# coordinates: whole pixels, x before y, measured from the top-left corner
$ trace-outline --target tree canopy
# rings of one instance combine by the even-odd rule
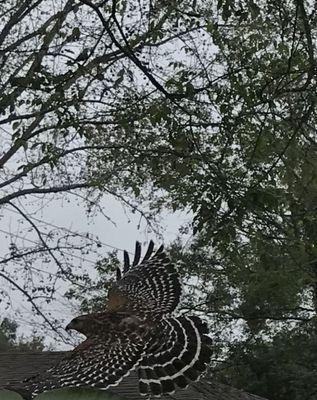
[[[20,336],[17,332],[18,324],[14,321],[4,317],[0,324],[0,351],[3,352],[9,351],[7,352],[16,351],[20,352],[29,351],[42,351],[44,347],[43,338],[34,334],[31,338]]]
[[[193,231],[194,239],[186,247],[182,242],[171,245],[172,254],[186,262],[182,271],[189,283],[183,307],[205,314],[210,318],[218,357],[215,369],[220,378],[274,400],[314,399],[316,389],[311,382],[316,381],[315,354],[317,294],[316,206],[317,194],[316,121],[316,38],[317,22],[316,3],[308,1],[243,0],[173,1],[137,1],[43,0],[23,1],[9,0],[0,4],[0,59],[1,63],[0,126],[3,137],[0,162],[1,207],[15,211],[38,237],[37,243],[29,247],[17,246],[13,240],[7,255],[1,261],[0,277],[11,287],[21,292],[53,330],[58,324],[43,313],[38,301],[44,297],[50,302],[56,294],[56,282],[63,279],[71,285],[70,297],[83,290],[89,293],[91,278],[75,265],[70,255],[91,250],[90,238],[82,238],[75,245],[73,235],[59,232],[44,235],[30,211],[20,205],[32,196],[34,208],[39,200],[73,193],[86,199],[89,209],[97,207],[104,192],[111,195],[152,223],[163,209],[191,211],[194,220],[183,231]],[[39,256],[53,263],[55,269],[34,283],[29,274]],[[15,281],[18,273],[23,281]]]

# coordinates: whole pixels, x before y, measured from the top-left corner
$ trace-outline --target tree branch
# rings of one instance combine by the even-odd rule
[[[72,273],[65,270],[63,266],[57,258],[52,250],[47,244],[45,240],[43,238],[42,234],[33,221],[18,207],[9,201],[8,204],[16,210],[33,228],[37,234],[42,244],[47,251],[55,262],[61,272],[65,278],[71,282],[73,284],[83,289],[83,285],[81,285],[75,280],[71,277]]]
[[[65,342],[65,338],[59,331],[51,322],[40,309],[28,292],[24,289],[15,281],[1,272],[0,271],[0,276],[8,282],[14,287],[22,293],[32,305],[39,316],[40,315],[43,319],[54,332]]]
[[[93,187],[93,185],[89,183],[80,183],[76,184],[72,184],[58,187],[59,186],[40,189],[41,188],[35,188],[23,189],[18,191],[14,193],[12,193],[0,199],[0,205],[8,203],[13,199],[30,194],[40,194],[53,193],[66,192],[70,190],[77,189],[85,188],[89,188]]]

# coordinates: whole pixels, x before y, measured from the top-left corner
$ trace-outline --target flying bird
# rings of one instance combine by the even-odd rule
[[[104,390],[116,385],[133,370],[137,370],[140,394],[147,396],[159,396],[166,393],[172,393],[179,388],[184,388],[192,381],[198,380],[208,366],[212,352],[211,343],[206,324],[196,316],[176,315],[175,311],[180,301],[182,287],[177,269],[163,250],[163,245],[154,253],[154,244],[151,240],[144,256],[141,261],[141,245],[137,241],[134,258],[131,264],[128,253],[124,251],[124,263],[123,270],[117,269],[117,280],[109,291],[107,305],[104,311],[75,317],[67,326],[65,330],[75,330],[86,336],[85,340],[57,364],[46,371],[24,381],[18,391],[27,400],[34,398],[39,393],[57,388],[68,387],[95,387]]]

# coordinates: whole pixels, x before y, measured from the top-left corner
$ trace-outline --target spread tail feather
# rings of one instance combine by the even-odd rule
[[[141,361],[138,370],[140,393],[144,395],[151,394],[155,396],[159,396],[163,393],[173,393],[176,387],[185,388],[192,381],[198,380],[208,366],[212,352],[211,347],[211,339],[206,335],[208,332],[206,325],[198,317],[190,316],[183,316],[179,317],[168,317],[162,321],[161,338]]]

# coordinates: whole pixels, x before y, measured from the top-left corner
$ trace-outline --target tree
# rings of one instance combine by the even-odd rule
[[[243,2],[227,1],[218,3],[218,11],[211,15],[207,13],[215,3],[197,3],[193,15],[199,33],[187,41],[183,40],[183,52],[190,55],[191,65],[185,64],[189,57],[169,70],[165,70],[164,84],[172,90],[172,98],[161,91],[150,98],[146,118],[138,100],[133,119],[143,121],[128,127],[129,135],[123,136],[128,160],[129,152],[140,156],[133,173],[152,187],[152,205],[158,210],[162,205],[190,209],[194,214],[194,229],[198,237],[195,252],[191,257],[209,260],[211,251],[214,261],[211,267],[205,264],[199,286],[203,294],[199,311],[221,318],[223,323],[238,322],[244,336],[238,342],[245,346],[254,341],[253,353],[262,356],[257,350],[259,342],[269,351],[272,362],[278,358],[276,343],[280,343],[276,334],[288,339],[291,351],[293,336],[299,337],[305,343],[315,340],[316,296],[316,207],[316,111],[315,46],[311,36],[316,26],[315,7],[304,1],[284,2]],[[289,398],[280,386],[280,392],[262,387],[261,394],[271,398]],[[174,10],[180,24],[188,8],[174,5]],[[203,34],[215,47],[208,52],[203,45]],[[93,170],[102,179],[102,160]],[[287,363],[295,363],[297,355],[290,351]],[[303,393],[294,389],[293,398],[302,398]],[[131,102],[125,114],[127,119],[131,112]],[[285,364],[281,363],[279,371],[282,377]],[[206,282],[213,282],[212,286],[206,286]],[[190,275],[198,274],[195,268]],[[160,73],[154,68],[154,76]],[[146,156],[142,150],[147,146]],[[164,198],[158,194],[164,191]],[[313,390],[307,396],[315,395]]]
[[[5,351],[17,351],[21,352],[28,351],[42,351],[44,347],[43,341],[43,337],[33,335],[31,339],[18,336],[17,333],[18,324],[14,321],[4,317],[0,325],[0,351],[4,352]]]
[[[70,0],[53,7],[48,0],[22,1],[11,0],[0,5],[0,12],[3,28],[0,35],[1,57],[1,91],[0,100],[1,116],[0,125],[3,136],[3,148],[0,160],[1,187],[2,192],[0,202],[3,212],[16,212],[36,237],[29,246],[16,241],[20,232],[7,233],[11,238],[8,251],[1,261],[0,279],[12,290],[21,293],[30,304],[34,313],[38,314],[47,326],[58,335],[60,340],[66,340],[61,329],[61,322],[43,312],[43,303],[49,303],[56,298],[58,282],[63,281],[84,288],[87,283],[87,277],[80,265],[75,268],[82,255],[99,247],[100,241],[86,236],[49,227],[43,227],[34,213],[43,203],[59,196],[77,196],[85,199],[89,210],[100,210],[98,200],[105,193],[111,194],[135,211],[139,208],[131,199],[130,193],[138,193],[140,184],[132,182],[128,191],[127,187],[134,156],[121,160],[122,144],[116,145],[117,138],[122,138],[127,122],[120,117],[130,96],[128,89],[137,72],[127,71],[133,63],[142,70],[143,66],[134,63],[130,47],[138,53],[153,46],[159,48],[179,35],[170,32],[168,37],[160,38],[160,27],[169,14],[164,14],[157,20],[152,17],[153,23],[147,24],[146,16],[140,21],[139,30],[131,30],[142,9],[132,1],[129,5],[114,2],[96,6],[108,19],[105,26],[97,23],[100,19],[90,5]],[[109,159],[105,159],[102,180],[91,170],[91,162],[95,156],[105,157],[101,150],[111,151]],[[107,143],[94,143],[93,137],[105,129],[110,129]],[[10,293],[4,289],[0,291],[4,302],[10,308]],[[126,33],[130,30],[128,46],[121,37],[122,28]],[[32,207],[26,207],[26,199],[32,199]],[[141,217],[149,218],[147,214],[140,209]]]
[[[219,337],[218,356],[232,364],[241,359],[247,364],[246,373],[229,368],[222,375],[246,386],[250,383],[248,371],[266,353],[271,361],[260,365],[270,374],[270,364],[279,366],[276,376],[284,377],[286,364],[293,366],[296,359],[312,364],[307,353],[297,354],[293,343],[314,343],[317,299],[316,260],[316,46],[313,38],[316,27],[316,5],[306,1],[194,1],[119,2],[63,1],[63,12],[54,13],[45,0],[29,2],[12,1],[0,6],[5,26],[0,36],[4,50],[2,58],[2,126],[9,131],[10,139],[0,162],[3,167],[1,187],[7,190],[0,203],[17,211],[39,235],[40,242],[31,255],[49,254],[57,268],[58,277],[88,288],[90,279],[72,268],[64,253],[69,248],[50,248],[36,230],[36,223],[17,205],[17,200],[33,194],[65,193],[74,190],[96,206],[102,193],[109,193],[147,217],[156,215],[165,207],[189,210],[194,214],[193,226],[196,237],[184,258],[190,267],[185,273],[198,279],[184,305],[212,317],[216,328],[227,326]],[[259,393],[273,399],[300,398],[302,391],[282,393],[286,385],[267,386],[252,374],[252,384],[258,385]],[[1,277],[14,286],[8,262],[29,256],[28,250],[18,248],[2,262],[6,267]],[[288,339],[288,359],[282,364],[278,348]],[[304,371],[295,385],[302,388],[309,377]],[[32,302],[39,293],[32,294],[19,285]],[[37,28],[32,29],[28,21],[37,17]],[[9,161],[13,159],[19,170],[9,168]],[[315,393],[306,391],[305,396],[312,399]],[[233,338],[237,325],[241,334]],[[86,241],[77,250],[85,249]]]

